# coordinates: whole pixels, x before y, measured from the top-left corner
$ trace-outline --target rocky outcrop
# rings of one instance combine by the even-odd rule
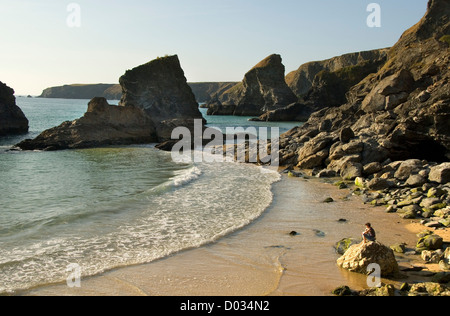
[[[287,107],[271,111],[264,114],[255,120],[260,121],[300,121],[304,122],[308,120],[312,113],[327,107],[336,107],[341,105],[346,102],[346,96],[351,87],[357,84],[370,74],[375,73],[384,65],[387,60],[388,49],[382,49],[378,50],[368,51],[348,54],[322,61],[308,63],[303,65],[296,71],[289,73],[286,77],[286,82],[299,99],[299,103],[292,104]]]
[[[392,161],[415,159],[441,162],[450,160],[450,84],[450,53],[449,44],[440,39],[446,34],[450,34],[450,22],[448,18],[450,2],[442,0],[434,0],[429,2],[428,12],[420,22],[404,33],[396,45],[389,50],[389,58],[385,65],[377,72],[369,75],[348,91],[346,103],[340,107],[328,108],[313,113],[305,125],[294,129],[283,135],[280,142],[280,161],[282,165],[303,167],[306,163],[310,168],[332,169],[338,173],[351,179],[363,175],[365,167],[372,163],[379,163],[385,167]],[[353,132],[345,140],[340,137],[343,130]],[[313,144],[323,144],[327,145],[314,148]]]
[[[119,79],[123,93],[120,103],[121,106],[133,106],[141,109],[150,117],[157,129],[158,133],[158,137],[160,141],[165,141],[170,139],[173,128],[180,126],[184,126],[189,127],[193,126],[194,119],[204,119],[199,110],[199,106],[193,93],[187,82],[177,55],[157,59],[128,71]]]
[[[25,140],[16,146],[24,150],[53,150],[74,149],[100,147],[110,145],[123,145],[149,143],[157,141],[156,129],[149,117],[139,108],[129,106],[127,107],[109,105],[105,98],[95,98],[90,101],[87,111],[83,117],[71,122],[66,122],[57,127],[45,131],[33,140]]]
[[[185,126],[192,130],[194,126],[194,119],[202,118],[198,105],[190,88],[187,84],[177,56],[170,56],[158,59],[128,71],[120,79],[123,91],[123,97],[119,106],[112,106],[108,104],[105,98],[95,98],[89,103],[88,110],[83,117],[72,122],[66,122],[59,126],[45,131],[34,140],[27,140],[17,145],[20,149],[29,150],[53,150],[96,147],[108,145],[120,145],[159,142],[170,140],[173,128],[180,126]]]
[[[386,62],[387,58],[388,49],[379,49],[376,50],[351,53],[325,60],[311,62],[301,65],[298,70],[291,72],[286,77],[286,82],[293,92],[301,99],[310,94],[314,87],[320,89],[321,82],[332,79],[326,77],[334,77],[342,79],[346,78],[353,81],[358,80],[351,77],[360,77],[359,81],[351,84],[349,88],[363,79],[370,73],[378,71],[377,67],[381,66]],[[343,83],[338,82],[339,86]]]
[[[5,84],[0,81],[0,136],[20,134],[24,134],[28,132],[29,127],[29,123],[27,119],[22,111],[16,104],[16,100],[14,94],[14,90]]]
[[[258,116],[268,111],[284,107],[297,101],[297,97],[293,93],[287,85],[285,81],[285,68],[282,62],[281,56],[275,54],[269,56],[252,68],[245,76],[242,82],[234,86],[217,97],[210,102],[208,113],[210,115],[226,115],[249,116]]]
[[[344,255],[337,260],[338,266],[349,271],[364,274],[369,274],[368,267],[372,264],[378,264],[380,267],[381,276],[391,276],[397,274],[399,271],[399,267],[395,257],[394,253],[390,248],[385,246],[378,242],[371,242],[367,243],[362,243],[352,246],[346,251]]]

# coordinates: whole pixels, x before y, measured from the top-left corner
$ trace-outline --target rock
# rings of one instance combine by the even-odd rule
[[[406,244],[404,243],[398,243],[400,244],[396,244],[389,247],[395,252],[398,253],[404,253],[406,249]]]
[[[405,69],[399,70],[399,72],[384,79],[371,91],[363,101],[362,106],[362,110],[368,113],[380,111],[387,109],[393,109],[398,105],[406,101],[408,93],[412,91],[414,83],[414,79],[411,73]],[[389,95],[390,99],[388,105],[386,99]]]
[[[357,177],[355,180],[355,184],[357,187],[364,188],[365,186],[365,182],[364,178],[360,177]]]
[[[381,266],[381,276],[388,276],[397,274],[399,271],[399,267],[392,250],[378,242],[370,242],[365,244],[363,243],[351,246],[343,256],[337,260],[337,265],[350,271],[364,274],[368,273],[367,269],[370,264],[375,263]]]
[[[348,142],[355,137],[355,135],[353,131],[350,127],[346,127],[342,129],[340,133],[340,140],[342,143],[346,143]]]
[[[408,179],[411,175],[411,174],[415,174],[419,172],[419,170],[423,167],[422,162],[421,160],[415,159],[411,159],[405,161],[401,163],[395,174],[395,177],[400,180],[404,180]]]
[[[347,286],[341,286],[332,291],[332,294],[336,296],[351,296],[352,294],[352,293],[351,289]]]
[[[14,94],[14,90],[5,84],[0,81],[0,136],[22,134],[26,134],[29,128],[29,124],[28,120],[25,116],[21,109],[16,105],[16,100]]]
[[[445,191],[439,188],[433,187],[428,190],[427,195],[428,198],[433,198],[440,197],[446,193]]]
[[[374,178],[368,182],[367,187],[368,189],[376,191],[387,189],[393,187],[394,185],[390,180],[382,178]]]
[[[448,163],[443,163],[439,165],[432,168],[431,168],[429,176],[429,180],[433,182],[438,182],[436,183],[444,184],[450,182],[450,163],[446,162]]]
[[[443,238],[437,235],[431,234],[427,235],[419,238],[419,239],[416,246],[416,251],[431,250],[437,250],[442,248],[443,244]]]
[[[378,162],[375,162],[367,164],[363,167],[363,174],[366,175],[371,175],[380,172],[383,168],[383,166]]]
[[[334,199],[330,197],[327,198],[322,202],[326,203],[330,203],[334,202]]]
[[[389,284],[382,286],[361,291],[358,296],[366,296],[385,297],[391,297],[395,295],[395,289],[393,285]]]
[[[357,178],[362,176],[362,164],[354,162],[349,161],[343,166],[340,172],[340,176],[345,180],[353,180]]]
[[[441,200],[438,198],[428,197],[430,198],[426,198],[421,201],[420,206],[422,206],[424,208],[430,208],[434,205],[441,203]]]
[[[440,272],[433,276],[431,281],[435,283],[444,284],[446,284],[450,282],[450,272]]]
[[[332,178],[337,176],[337,173],[333,170],[323,169],[325,170],[321,170],[316,176],[316,177],[321,178]]]
[[[418,295],[421,296],[426,295],[433,296],[450,295],[450,293],[449,289],[445,286],[438,283],[428,282],[424,283],[412,284],[409,292],[409,296],[414,296]]]
[[[156,127],[159,140],[161,142],[171,139],[171,135],[173,128],[180,126],[184,126],[192,129],[194,119],[203,119],[196,98],[187,82],[184,73],[177,55],[155,59],[148,63],[127,71],[119,80],[123,93],[120,105],[125,107],[132,106],[142,109],[151,119]]]
[[[135,107],[113,106],[109,105],[105,98],[94,98],[89,102],[88,109],[83,117],[72,122],[66,122],[57,127],[45,131],[33,140],[26,140],[16,145],[23,150],[55,150],[88,148],[105,146],[110,145],[123,145],[149,143],[157,141],[155,125],[141,109]]]
[[[420,175],[416,174],[418,175],[412,175],[407,179],[406,184],[407,185],[413,187],[420,187],[427,182],[427,179],[426,179]]]
[[[287,85],[285,79],[285,69],[280,55],[273,54],[263,60],[246,73],[242,82],[234,86],[217,97],[218,104],[222,106],[234,106],[233,115],[246,116],[260,116],[267,112],[285,107],[298,101],[298,99]],[[214,114],[218,115],[222,114],[219,108]]]
[[[301,169],[313,169],[313,168],[322,166],[322,165],[324,161],[328,156],[328,151],[329,150],[325,149],[303,159],[298,162],[297,167]]]
[[[432,251],[426,250],[422,251],[421,256],[422,260],[423,260],[428,263],[439,263],[443,257],[443,253],[440,249],[436,251]]]

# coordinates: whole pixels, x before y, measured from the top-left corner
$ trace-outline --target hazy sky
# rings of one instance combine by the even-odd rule
[[[392,46],[406,29],[417,23],[426,11],[427,0],[249,0],[80,0],[76,1],[54,0],[0,0],[0,79],[16,90],[16,95],[23,94],[39,95],[45,87],[76,83],[117,83],[119,78],[126,70],[147,62],[159,56],[178,54],[187,78],[189,82],[210,81],[240,81],[246,72],[261,60],[273,53],[281,54],[287,73],[296,69],[303,63],[315,60],[321,60],[346,53]],[[367,7],[370,3],[378,3],[381,7],[381,28],[368,28],[366,21],[368,16]],[[70,27],[66,19],[77,11],[68,11],[68,5],[74,2],[80,9],[80,27]]]

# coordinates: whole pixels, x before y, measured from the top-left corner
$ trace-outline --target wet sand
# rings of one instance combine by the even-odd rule
[[[334,186],[315,179],[289,178],[284,176],[282,180],[274,185],[274,201],[263,216],[250,225],[212,244],[196,249],[187,250],[164,259],[147,264],[117,269],[98,276],[81,279],[81,288],[70,288],[65,284],[42,287],[23,294],[27,295],[52,296],[56,295],[97,296],[135,296],[139,295],[160,296],[329,296],[334,288],[343,285],[348,285],[355,290],[367,289],[367,280],[365,276],[345,271],[337,267],[336,261],[339,257],[333,247],[336,242],[346,237],[359,238],[366,222],[371,222],[377,233],[379,242],[389,246],[398,243],[405,243],[413,249],[417,240],[416,233],[423,230],[421,226],[401,219],[395,214],[387,214],[382,206],[377,208],[362,204],[359,197],[352,196],[348,199],[342,199],[349,196],[349,190],[340,190]],[[400,266],[410,266],[415,256],[398,256]],[[332,197],[336,202],[330,203],[323,203],[324,198]],[[296,231],[299,235],[291,236],[290,231]],[[345,222],[338,221],[345,218]]]

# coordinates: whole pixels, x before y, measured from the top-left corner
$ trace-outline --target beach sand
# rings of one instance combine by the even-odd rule
[[[383,207],[374,207],[363,204],[359,197],[349,195],[349,190],[340,190],[331,184],[315,179],[291,178],[284,176],[282,180],[273,186],[274,199],[272,204],[260,218],[250,225],[214,243],[195,249],[186,250],[166,258],[147,264],[116,269],[98,276],[82,278],[80,288],[70,288],[65,284],[47,286],[28,291],[24,295],[52,296],[57,295],[94,296],[136,296],[140,295],[159,296],[328,296],[337,286],[348,285],[354,290],[367,289],[367,280],[365,276],[345,271],[337,267],[336,261],[339,257],[333,247],[336,242],[346,237],[360,238],[365,222],[371,222],[377,233],[379,242],[389,246],[398,243],[406,243],[408,248],[414,248],[417,241],[416,233],[425,229],[417,223],[400,219],[397,214],[387,214]],[[397,257],[401,267],[408,267],[419,263],[419,257],[402,255]],[[422,274],[408,274],[408,279],[382,281],[397,285],[407,281],[421,280]],[[336,202],[330,203],[323,203],[324,198],[332,197]],[[295,237],[289,234],[293,231],[299,232]],[[345,222],[338,221],[345,218]],[[447,235],[445,241],[450,240]]]

